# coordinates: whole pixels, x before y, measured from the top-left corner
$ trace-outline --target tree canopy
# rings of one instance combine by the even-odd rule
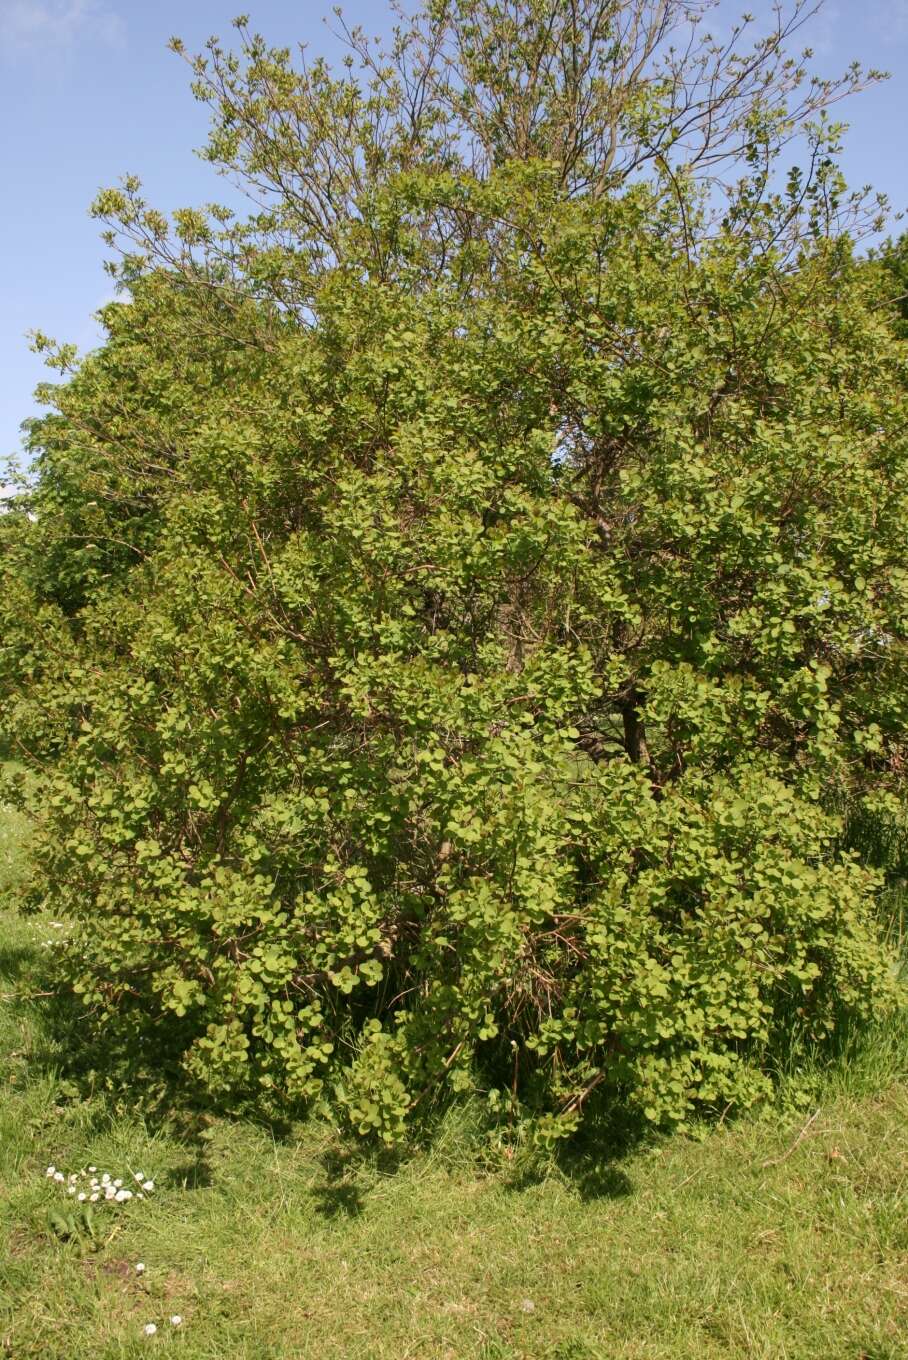
[[[785,46],[814,7],[798,1],[755,46],[701,37],[703,4],[659,0],[429,0],[383,53],[352,32],[350,64],[339,71],[269,48],[238,19],[239,54],[214,41],[193,63],[196,92],[213,111],[208,157],[245,186],[254,206],[243,222],[217,207],[159,215],[133,179],[99,196],[123,299],[103,309],[107,342],[83,361],[41,339],[66,380],[44,391],[52,412],[31,427],[35,485],[1,524],[0,670],[6,739],[39,771],[34,895],[78,920],[66,967],[94,1022],[147,1041],[213,1091],[326,1101],[360,1130],[394,1139],[435,1091],[475,1089],[497,1111],[555,1137],[617,1098],[660,1123],[752,1103],[769,1093],[771,1056],[794,1026],[816,1038],[892,1002],[896,989],[879,922],[880,871],[847,846],[846,815],[901,816],[906,752],[906,363],[885,271],[856,258],[855,242],[877,208],[842,184],[827,107],[866,78],[818,82]],[[796,145],[804,167],[782,167]]]

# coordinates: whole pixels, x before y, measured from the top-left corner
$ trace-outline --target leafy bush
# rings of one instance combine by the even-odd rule
[[[549,159],[512,157],[479,173],[442,164],[429,138],[420,167],[381,166],[336,239],[336,258],[280,244],[263,220],[221,234],[184,214],[179,264],[131,184],[99,205],[146,244],[122,265],[126,301],[104,309],[108,342],[48,397],[57,409],[32,429],[38,485],[3,525],[0,678],[8,697],[3,725],[20,753],[40,768],[33,894],[78,920],[66,963],[90,1021],[153,1056],[169,1051],[208,1089],[270,1100],[327,1100],[360,1131],[394,1140],[433,1090],[479,1088],[491,1105],[554,1135],[571,1130],[591,1103],[621,1097],[660,1123],[754,1102],[769,1091],[769,1056],[793,1023],[815,1037],[891,1003],[896,985],[875,917],[880,874],[843,849],[836,800],[901,795],[906,723],[905,358],[880,304],[879,280],[820,216],[838,191],[832,169],[773,195],[759,169],[735,184],[725,221],[711,223],[697,186],[659,161],[650,184],[614,182],[609,193],[568,193]],[[250,92],[265,68],[289,81],[286,57],[250,52]],[[227,240],[246,260],[241,277],[224,265]]]

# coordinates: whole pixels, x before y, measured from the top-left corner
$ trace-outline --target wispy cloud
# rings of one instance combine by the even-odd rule
[[[103,0],[0,0],[0,52],[7,57],[29,49],[64,49],[83,39],[119,46],[124,36],[123,19]]]

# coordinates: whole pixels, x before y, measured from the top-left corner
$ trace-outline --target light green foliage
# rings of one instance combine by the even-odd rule
[[[834,230],[841,185],[829,160],[776,195],[756,161],[776,156],[785,129],[754,126],[752,163],[713,223],[691,174],[657,156],[649,183],[599,177],[594,193],[537,146],[469,168],[420,125],[404,158],[396,123],[383,159],[365,159],[354,118],[343,193],[355,200],[313,232],[310,201],[286,187],[274,212],[241,227],[183,214],[172,243],[129,183],[98,203],[143,249],[121,268],[127,300],[104,311],[109,341],[49,396],[57,411],[34,426],[36,522],[12,514],[4,530],[0,668],[7,734],[41,767],[34,894],[77,920],[68,973],[95,1024],[155,1043],[212,1092],[327,1102],[358,1130],[394,1141],[437,1091],[477,1089],[491,1110],[560,1137],[603,1100],[626,1099],[656,1123],[749,1105],[768,1093],[770,1058],[794,1024],[815,1039],[892,1002],[896,983],[876,922],[880,874],[843,849],[835,801],[901,796],[906,716],[905,357],[879,304],[879,282]],[[246,69],[214,51],[214,158],[254,177],[285,156],[286,111],[336,127],[340,86],[299,83],[286,58],[249,39]],[[304,139],[286,175],[322,166]],[[235,107],[249,113],[257,141],[239,147]]]
[[[883,288],[890,304],[899,336],[903,339],[908,338],[908,234],[903,233],[898,239],[886,241],[882,247],[872,251],[871,256],[877,261],[881,271]]]

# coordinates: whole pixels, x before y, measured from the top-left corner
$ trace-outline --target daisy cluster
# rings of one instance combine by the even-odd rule
[[[130,1173],[132,1186],[125,1184],[122,1177],[113,1177],[109,1172],[98,1172],[98,1168],[94,1166],[67,1175],[52,1164],[46,1168],[45,1177],[65,1187],[67,1194],[76,1198],[78,1202],[95,1203],[101,1201],[124,1203],[134,1199],[142,1200],[155,1191],[155,1182],[146,1176],[144,1172],[138,1171]]]

